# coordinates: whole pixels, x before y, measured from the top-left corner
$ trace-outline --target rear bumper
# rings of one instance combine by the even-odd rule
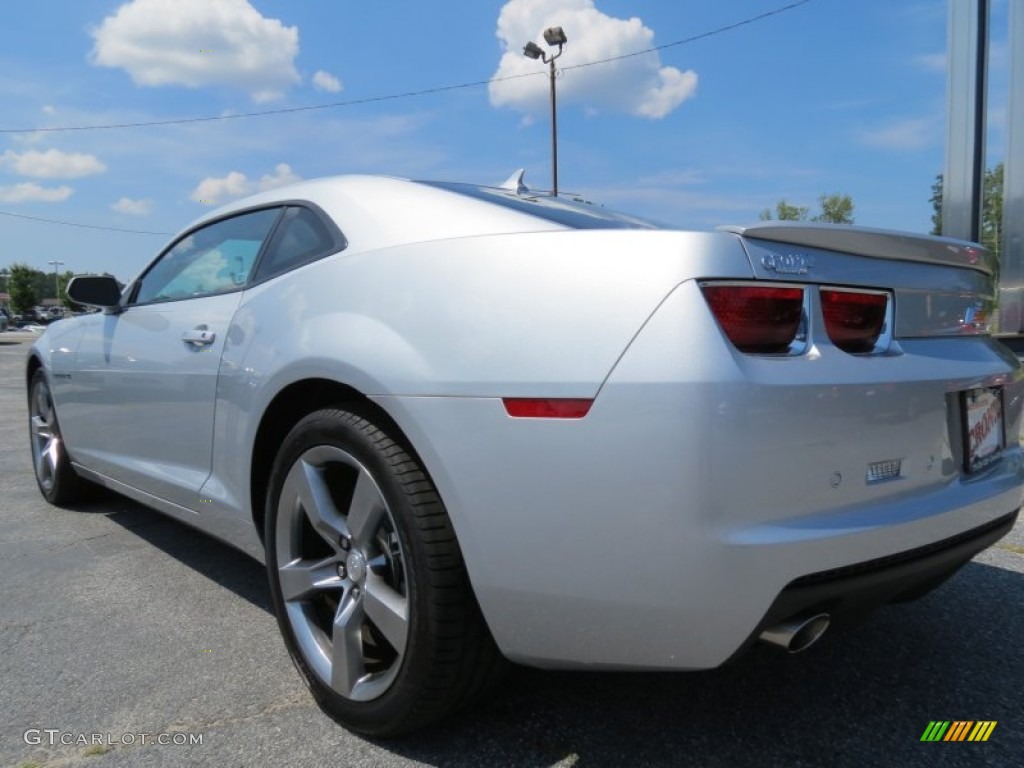
[[[738,651],[738,655],[755,643],[764,630],[797,616],[824,613],[829,615],[832,628],[855,624],[883,605],[918,599],[942,584],[981,551],[993,545],[1010,531],[1018,519],[1019,510],[956,536],[912,550],[881,558],[799,577],[786,586],[772,604],[759,624]]]
[[[624,421],[609,404],[596,403],[587,418],[577,421],[511,420],[495,400],[450,398],[382,399],[418,450],[452,516],[477,598],[501,651],[514,661],[544,668],[703,669],[721,665],[747,644],[771,618],[849,594],[851,610],[861,584],[819,591],[799,579],[920,551],[992,524],[999,535],[1022,500],[1020,451],[1015,446],[983,476],[964,483],[954,480],[926,490],[872,502],[765,520],[765,507],[729,506],[731,492],[742,484],[742,467],[737,467],[733,487],[721,486],[703,462],[689,459],[677,417],[655,403],[644,418]],[[887,602],[943,576],[998,536],[973,539],[945,559],[926,562],[920,581],[905,582],[901,570],[878,571],[878,582],[893,581],[878,594],[865,595],[863,604]]]

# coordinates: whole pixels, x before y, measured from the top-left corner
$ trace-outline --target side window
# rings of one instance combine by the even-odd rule
[[[160,257],[143,277],[134,298],[134,303],[142,303],[190,298],[239,289],[247,283],[262,245],[280,213],[280,207],[251,212],[220,221],[197,230],[180,240]]]
[[[342,249],[345,244],[343,239],[330,229],[325,224],[313,211],[303,207],[289,207],[286,212],[267,250],[258,265],[255,280],[261,281],[311,262]]]

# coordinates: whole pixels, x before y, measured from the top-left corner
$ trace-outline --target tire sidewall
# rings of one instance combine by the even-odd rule
[[[53,392],[44,369],[40,367],[34,373],[29,386],[29,435],[34,474],[38,489],[46,501],[55,505],[60,505],[67,502],[65,490],[71,485],[77,477],[70,463],[56,411],[56,404],[53,398]],[[40,479],[36,459],[32,420],[32,404],[36,396],[37,388],[41,385],[46,386],[49,396],[53,413],[53,427],[60,436],[59,456],[53,473],[54,477],[53,482],[49,490],[45,488]]]
[[[418,575],[424,572],[425,555],[420,538],[409,529],[415,525],[414,514],[387,461],[359,425],[373,429],[372,423],[350,410],[325,410],[309,415],[297,424],[285,439],[271,471],[264,518],[265,522],[266,562],[273,606],[289,654],[319,704],[333,717],[349,728],[369,734],[386,732],[416,709],[417,691],[427,675],[432,655],[432,634],[429,630],[430,616],[429,586]],[[383,494],[402,548],[409,610],[409,632],[404,656],[396,679],[384,694],[370,701],[362,702],[346,699],[321,681],[302,655],[288,619],[277,576],[276,534],[279,498],[288,472],[301,455],[311,448],[323,445],[334,446],[347,452],[367,469]]]

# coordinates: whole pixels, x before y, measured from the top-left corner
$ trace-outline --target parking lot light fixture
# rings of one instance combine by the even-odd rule
[[[51,260],[47,263],[54,266],[55,285],[55,299],[58,301],[57,306],[60,307],[60,292],[59,271],[59,267],[64,265],[65,261],[55,260]]]
[[[524,55],[532,59],[541,59],[544,55],[543,50],[532,41],[526,44],[523,51]]]
[[[552,195],[557,197],[558,193],[557,123],[556,92],[556,77],[555,60],[563,53],[563,49],[567,42],[567,37],[562,28],[557,26],[548,28],[542,33],[547,44],[552,47],[557,45],[558,49],[556,53],[549,55],[539,46],[530,40],[524,47],[523,52],[529,59],[540,60],[549,65],[551,125],[552,165]]]
[[[545,40],[549,46],[557,45],[561,46],[567,43],[567,38],[562,28],[560,27],[552,27],[545,30],[543,34]]]

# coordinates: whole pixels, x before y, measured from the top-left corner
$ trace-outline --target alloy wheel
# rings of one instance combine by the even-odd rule
[[[365,466],[344,450],[334,446],[322,445],[307,449],[290,467],[279,496],[276,524],[276,550],[277,574],[287,619],[300,651],[317,677],[345,699],[365,702],[379,697],[391,687],[402,665],[409,633],[409,598],[403,550],[389,507],[379,487]]]
[[[48,385],[42,377],[36,380],[30,403],[30,427],[34,469],[39,483],[44,492],[51,492],[55,484],[62,452],[62,441],[55,414],[54,406]]]

